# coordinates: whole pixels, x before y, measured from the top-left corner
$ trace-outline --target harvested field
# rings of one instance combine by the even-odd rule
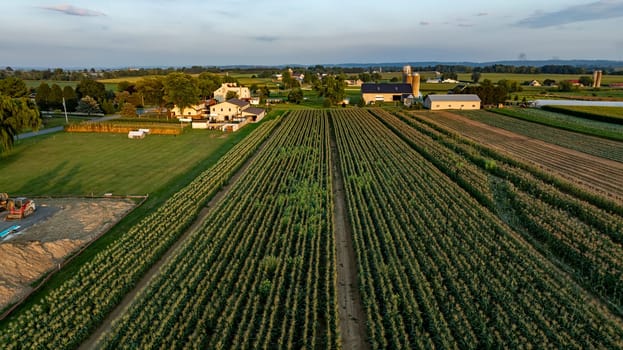
[[[466,118],[455,113],[444,111],[416,113],[417,116],[451,129],[463,135],[495,149],[505,152],[548,170],[587,189],[601,193],[620,202],[623,201],[623,189],[620,185],[623,181],[623,163],[618,162],[594,156],[515,133]]]
[[[20,231],[10,235],[0,242],[0,310],[11,304],[15,302],[32,290],[32,285],[64,261],[69,255],[108,230],[129,211],[136,205],[133,201],[120,199],[87,199],[65,198],[63,199],[35,199],[38,209],[32,216],[20,221],[0,221],[0,229],[4,229],[14,225],[21,225]]]

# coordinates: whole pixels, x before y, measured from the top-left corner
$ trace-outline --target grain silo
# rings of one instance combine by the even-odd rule
[[[407,65],[403,66],[403,83],[408,83],[407,78],[412,75],[412,69],[410,65]]]
[[[415,74],[411,76],[411,80],[412,92],[414,97],[417,98],[420,96],[420,77],[418,73],[415,73]]]
[[[403,79],[403,83],[409,84],[412,85],[413,83],[413,76],[410,74],[406,75]]]
[[[602,77],[602,71],[600,70],[595,70],[593,73],[593,88],[600,88]]]

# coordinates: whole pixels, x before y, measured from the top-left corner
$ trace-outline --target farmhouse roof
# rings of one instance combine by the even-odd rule
[[[395,94],[412,93],[412,89],[411,84],[401,83],[387,83],[383,84],[369,83],[364,83],[361,87],[362,93],[380,93]]]
[[[477,96],[479,95],[471,94],[432,94],[427,96],[427,97],[430,101],[437,102],[437,101],[441,102],[448,101],[481,101],[481,99]]]
[[[249,103],[248,101],[244,101],[236,98],[232,98],[232,99],[227,100],[227,102],[238,106],[241,107],[243,107],[249,105]]]
[[[245,108],[244,112],[247,113],[255,115],[258,115],[264,112],[264,109],[259,108],[255,107],[250,107],[246,109]]]

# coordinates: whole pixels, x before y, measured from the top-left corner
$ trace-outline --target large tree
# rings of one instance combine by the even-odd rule
[[[198,76],[197,81],[197,85],[199,90],[199,94],[205,99],[212,96],[213,92],[221,86],[222,79],[219,75],[207,72],[203,72]]]
[[[325,76],[322,80],[321,86],[317,87],[320,96],[326,99],[330,105],[334,105],[341,102],[345,96],[345,82],[341,77],[337,77],[331,75]]]
[[[4,151],[12,148],[15,138],[23,129],[28,128],[39,129],[41,122],[39,111],[37,107],[32,101],[27,98],[14,98],[0,94],[0,151]]]
[[[199,90],[197,87],[195,78],[190,75],[183,73],[169,73],[164,80],[164,89],[165,93],[164,96],[165,101],[176,106],[181,110],[198,102]]]
[[[76,91],[77,97],[81,99],[86,96],[89,96],[99,102],[101,102],[105,99],[106,93],[105,85],[92,79],[88,78],[83,78],[78,84],[75,91]]]
[[[18,78],[12,77],[8,77],[4,79],[0,79],[0,94],[3,95],[15,98],[26,97],[29,93],[24,81]]]
[[[36,92],[35,100],[40,110],[48,110],[49,106],[49,100],[51,92],[51,88],[50,87],[47,83],[43,82],[42,82],[37,89]]]
[[[77,112],[82,113],[86,113],[90,116],[93,113],[101,113],[102,111],[97,101],[89,96],[85,96],[80,100],[76,109]]]
[[[136,85],[137,91],[143,96],[145,104],[149,105],[153,105],[161,107],[164,103],[164,79],[161,77],[147,77],[149,78],[144,78],[138,81]]]
[[[51,91],[48,100],[48,104],[51,109],[62,109],[63,92],[59,85],[55,84],[54,83],[51,87]]]
[[[302,89],[299,87],[292,89],[288,94],[287,98],[289,102],[294,102],[292,103],[300,104],[300,102],[303,101],[303,97],[304,98]]]
[[[63,99],[64,97],[66,107],[68,111],[74,111],[77,106],[78,102],[78,99],[76,94],[74,90],[71,86],[68,85],[63,88]]]

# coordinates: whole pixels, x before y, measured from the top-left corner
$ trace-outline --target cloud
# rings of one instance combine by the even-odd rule
[[[40,8],[47,10],[60,12],[68,15],[79,16],[107,16],[102,12],[81,8],[75,7],[71,5],[67,4],[60,4],[62,5],[46,6],[41,6]]]
[[[489,14],[485,12],[480,12],[474,15],[477,17],[488,16]]]
[[[254,40],[262,42],[274,42],[279,40],[282,38],[275,36],[257,36],[253,38]]]
[[[466,28],[473,27],[473,24],[465,23],[461,23],[457,24],[458,27],[462,27]]]
[[[623,17],[623,1],[619,0],[600,0],[589,4],[572,6],[553,12],[537,12],[527,18],[523,19],[516,23],[516,26],[532,28],[543,28],[567,24],[584,21],[597,20],[612,18]]]
[[[431,24],[431,23],[426,21],[422,21],[421,20],[420,25],[425,26],[427,26]]]

